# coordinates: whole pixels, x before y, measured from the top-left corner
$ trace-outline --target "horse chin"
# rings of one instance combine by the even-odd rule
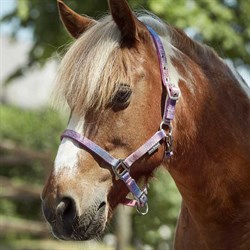
[[[75,217],[73,224],[69,226],[59,227],[52,228],[52,232],[55,237],[61,240],[72,241],[83,241],[98,238],[101,236],[105,229],[108,218],[108,209],[106,205],[101,206],[94,215],[92,212],[91,214],[87,214],[87,213]]]

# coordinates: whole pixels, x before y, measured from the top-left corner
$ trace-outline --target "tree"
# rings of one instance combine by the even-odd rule
[[[250,52],[249,48],[250,44],[250,17],[249,13],[250,9],[250,2],[247,0],[199,0],[193,1],[180,0],[176,1],[168,0],[164,1],[160,0],[151,0],[149,5],[151,10],[170,23],[184,30],[188,30],[192,29],[192,33],[195,35],[194,38],[198,39],[214,48],[222,57],[234,60],[241,59],[241,63],[250,64]]]
[[[235,61],[239,64],[250,64],[250,25],[250,2],[246,0],[192,0],[188,1],[184,0],[137,0],[129,0],[132,7],[139,9],[146,8],[171,24],[185,30],[194,35],[194,38],[202,41],[211,46],[223,57],[229,58]],[[1,21],[6,22],[16,19],[18,23],[11,33],[14,38],[21,27],[29,27],[33,35],[33,45],[29,52],[29,58],[26,65],[16,71],[8,80],[23,74],[24,71],[35,64],[44,65],[47,59],[52,57],[56,52],[60,53],[64,51],[64,45],[69,43],[70,39],[59,19],[56,3],[56,0],[17,0],[16,6],[12,13],[5,16]],[[64,0],[70,7],[80,13],[86,14],[95,18],[100,18],[108,9],[107,0]]]

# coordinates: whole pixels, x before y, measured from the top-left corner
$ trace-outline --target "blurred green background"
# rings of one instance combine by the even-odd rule
[[[180,204],[180,197],[173,182],[166,171],[160,169],[156,174],[156,178],[150,183],[149,198],[149,212],[147,216],[138,216],[134,210],[128,210],[121,208],[105,233],[102,241],[82,243],[62,243],[53,239],[43,218],[40,207],[40,195],[42,187],[50,170],[53,166],[53,162],[59,142],[60,134],[66,126],[67,116],[50,109],[47,100],[34,106],[28,103],[34,102],[39,93],[38,82],[31,77],[31,85],[21,87],[20,79],[25,79],[29,73],[42,71],[51,60],[58,63],[65,50],[65,45],[71,41],[59,19],[55,0],[0,0],[1,18],[1,54],[0,99],[1,103],[0,118],[0,249],[37,249],[61,249],[140,249],[151,250],[172,249],[174,231]],[[242,76],[249,81],[250,47],[250,0],[139,0],[129,0],[130,5],[137,10],[146,9],[154,13],[171,24],[185,30],[188,35],[195,39],[211,46],[223,57],[231,61],[242,72]],[[107,13],[108,8],[106,0],[64,0],[70,7],[79,12],[98,18]],[[120,217],[123,213],[131,219],[129,241],[128,245],[117,244]],[[11,55],[7,53],[7,46],[14,49],[17,42],[21,47],[28,43],[25,49],[25,60],[9,70],[6,65],[12,65],[19,57],[23,57],[23,53]],[[34,93],[23,98],[26,104],[20,102],[14,97],[29,87],[34,85]],[[46,85],[47,79],[45,72],[40,84]]]

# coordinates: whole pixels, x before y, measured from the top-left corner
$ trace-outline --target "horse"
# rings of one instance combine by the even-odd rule
[[[223,250],[248,250],[250,245],[250,116],[249,89],[219,56],[210,48],[189,38],[184,32],[164,22],[152,14],[134,14],[126,0],[108,0],[110,14],[98,20],[77,14],[61,0],[57,0],[61,19],[66,29],[75,40],[61,61],[55,84],[55,99],[61,105],[65,104],[70,107],[70,116],[66,131],[62,135],[54,166],[44,188],[42,195],[42,207],[45,218],[50,223],[53,233],[57,238],[65,240],[87,240],[101,235],[118,204],[124,204],[136,207],[139,213],[146,214],[148,207],[146,188],[138,186],[139,181],[146,185],[159,166],[165,167],[172,177],[182,197],[182,203],[174,240],[174,249],[179,250]],[[127,200],[129,192],[134,196],[134,200]]]

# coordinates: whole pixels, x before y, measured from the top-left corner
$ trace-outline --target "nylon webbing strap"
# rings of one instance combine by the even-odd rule
[[[131,165],[145,154],[155,147],[155,151],[157,148],[158,144],[162,139],[166,137],[166,134],[164,130],[159,130],[161,131],[156,132],[149,140],[134,152],[125,159],[124,162],[127,165],[128,169]]]
[[[170,126],[171,121],[174,119],[176,102],[180,96],[180,92],[179,87],[172,84],[170,82],[169,76],[167,59],[164,47],[162,42],[158,34],[149,26],[147,26],[148,29],[153,39],[157,52],[159,62],[160,66],[161,76],[163,85],[166,87],[168,95],[165,104],[163,119],[163,123],[168,125]]]
[[[85,147],[89,149],[89,150],[93,152],[100,157],[107,163],[112,166],[115,166],[119,164],[120,160],[115,158],[99,146],[92,141],[76,132],[72,130],[65,130],[61,137],[61,139],[66,137],[72,139],[77,142],[78,142],[81,147]]]

